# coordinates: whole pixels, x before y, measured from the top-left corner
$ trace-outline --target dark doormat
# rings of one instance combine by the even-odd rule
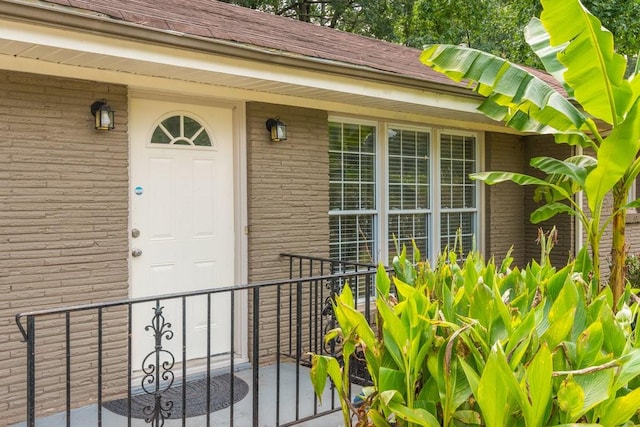
[[[131,418],[145,419],[155,412],[162,410],[165,419],[181,419],[183,414],[183,384],[178,384],[161,393],[161,398],[159,404],[156,403],[154,395],[146,394],[131,396]],[[205,378],[186,382],[186,417],[192,417],[206,414],[207,379]],[[231,405],[230,397],[231,391],[231,377],[228,373],[210,378],[210,408],[211,412],[223,409]],[[116,414],[124,416],[128,416],[128,403],[126,398],[103,403],[103,407]],[[234,376],[234,389],[233,403],[238,402],[248,394],[248,384],[240,378]]]

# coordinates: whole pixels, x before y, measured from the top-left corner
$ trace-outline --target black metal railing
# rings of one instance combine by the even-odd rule
[[[354,284],[357,304],[369,320],[375,276],[375,266],[283,253],[282,258],[289,263],[289,279],[119,301],[21,313],[16,316],[16,322],[26,342],[26,426],[35,426],[35,419],[59,410],[60,425],[74,426],[74,411],[79,407],[90,405],[95,406],[95,425],[101,426],[111,416],[112,402],[122,402],[122,425],[130,426],[134,417],[141,417],[154,426],[162,426],[168,418],[181,419],[184,426],[191,415],[189,405],[194,397],[187,394],[187,382],[196,377],[203,379],[204,425],[214,425],[212,399],[222,393],[228,394],[222,415],[227,425],[292,425],[336,411],[340,407],[331,391],[322,407],[310,388],[308,376],[309,352],[338,354],[335,344],[323,345],[323,335],[335,325],[330,301],[346,282]],[[222,374],[231,379],[224,391],[215,390],[212,381]],[[274,371],[275,393],[264,381]],[[243,401],[235,402],[240,388],[250,393]],[[245,387],[234,379],[240,372],[246,380]],[[265,403],[265,392],[269,395],[269,404]],[[178,395],[168,393],[180,388]]]

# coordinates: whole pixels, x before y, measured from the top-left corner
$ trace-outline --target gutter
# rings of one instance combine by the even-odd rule
[[[291,67],[303,70],[325,73],[343,77],[360,79],[420,90],[465,97],[480,100],[481,96],[466,88],[454,85],[448,86],[412,77],[405,77],[389,72],[318,58],[305,57],[287,52],[236,43],[229,41],[202,37],[174,31],[151,28],[138,24],[121,21],[104,14],[56,4],[25,0],[0,0],[0,15],[10,20],[35,24],[42,24],[66,30],[77,30],[98,35],[115,37],[132,41],[145,42],[165,47],[169,47],[269,64]]]

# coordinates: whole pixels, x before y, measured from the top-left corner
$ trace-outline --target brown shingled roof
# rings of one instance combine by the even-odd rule
[[[310,58],[318,59],[356,66],[449,86],[464,86],[425,66],[419,60],[420,50],[295,20],[213,0],[46,0],[46,3],[57,4],[102,14],[115,19],[146,27],[228,42]],[[537,74],[558,90],[563,90],[554,79],[541,72]]]

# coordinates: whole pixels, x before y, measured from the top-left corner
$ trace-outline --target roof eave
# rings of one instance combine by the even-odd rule
[[[212,54],[318,72],[320,64],[323,73],[356,79],[360,79],[433,92],[480,99],[480,96],[471,90],[454,84],[446,85],[408,76],[402,76],[388,72],[355,65],[318,58],[295,55],[288,52],[274,50],[217,39],[209,38],[168,30],[157,29],[115,19],[105,15],[49,3],[15,0],[2,0],[0,4],[0,15],[8,19],[35,24],[43,24],[54,27],[81,31],[168,47],[183,49],[203,53]]]

